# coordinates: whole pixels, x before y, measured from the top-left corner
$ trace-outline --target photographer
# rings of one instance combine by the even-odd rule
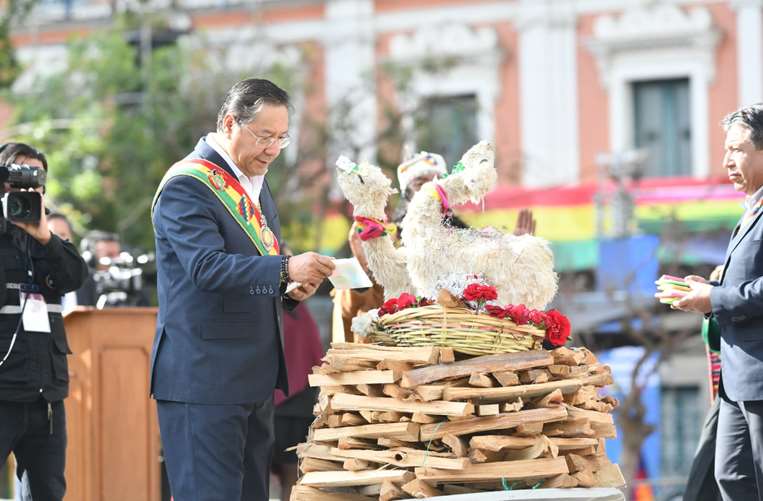
[[[66,485],[64,475],[66,440],[65,414],[63,400],[68,394],[68,369],[66,356],[69,352],[61,314],[61,295],[80,287],[86,277],[87,267],[72,244],[64,241],[49,230],[44,208],[44,181],[47,163],[44,155],[24,143],[8,143],[0,148],[0,177],[5,195],[3,207],[6,216],[0,217],[0,341],[0,461],[4,461],[12,451],[17,461],[19,477],[26,470],[33,499],[48,500],[63,500]]]
[[[82,239],[81,248],[83,257],[90,267],[90,275],[82,288],[77,292],[78,304],[83,305],[95,306],[100,309],[107,307],[134,306],[149,306],[150,302],[144,287],[144,270],[142,266],[153,260],[148,256],[136,256],[122,249],[118,234],[98,230],[92,230]]]

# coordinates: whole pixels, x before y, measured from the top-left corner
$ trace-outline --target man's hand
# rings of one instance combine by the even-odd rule
[[[517,236],[526,234],[533,235],[535,234],[536,226],[536,221],[533,217],[531,209],[524,208],[519,211],[515,228],[513,234]]]
[[[313,252],[307,252],[289,258],[288,269],[288,273],[290,281],[299,282],[305,284],[310,283],[318,285],[334,271],[335,267],[332,258]]]
[[[692,290],[682,298],[671,305],[672,308],[690,312],[696,312],[704,314],[711,312],[712,308],[710,297],[710,293],[713,287],[703,278],[695,275],[685,276],[685,280]]]
[[[317,290],[320,283],[312,284],[314,283],[304,283],[287,293],[287,296],[296,301],[303,301],[314,295]]]
[[[40,221],[36,224],[10,221],[26,232],[43,245],[45,245],[50,241],[51,233],[48,227],[45,211],[44,195],[40,192],[41,216]]]

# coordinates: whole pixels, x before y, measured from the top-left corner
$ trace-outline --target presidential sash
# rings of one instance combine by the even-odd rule
[[[212,191],[250,239],[261,255],[279,255],[280,251],[278,242],[273,232],[267,225],[264,215],[257,204],[254,204],[237,179],[225,170],[213,163],[202,159],[189,159],[177,163],[170,168],[161,181],[153,200],[151,208],[152,216],[154,207],[163,188],[170,179],[182,175],[191,177],[201,182]]]

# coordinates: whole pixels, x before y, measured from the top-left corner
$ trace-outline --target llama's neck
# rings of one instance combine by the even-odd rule
[[[408,207],[407,213],[403,220],[403,231],[409,233],[417,228],[441,228],[443,215],[441,199],[436,193],[433,186],[424,186],[413,198]]]
[[[355,204],[353,204],[353,215],[371,218],[380,220],[384,220],[386,216],[385,209],[387,202],[387,197],[383,195],[383,198],[376,196],[369,196]]]

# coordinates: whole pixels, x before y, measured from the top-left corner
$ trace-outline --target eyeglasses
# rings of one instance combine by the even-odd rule
[[[267,149],[276,143],[280,149],[285,149],[290,143],[291,138],[287,135],[279,137],[267,136],[266,137],[260,136],[255,133],[247,127],[239,123],[239,127],[249,132],[255,139],[255,143],[259,146],[263,146]]]

